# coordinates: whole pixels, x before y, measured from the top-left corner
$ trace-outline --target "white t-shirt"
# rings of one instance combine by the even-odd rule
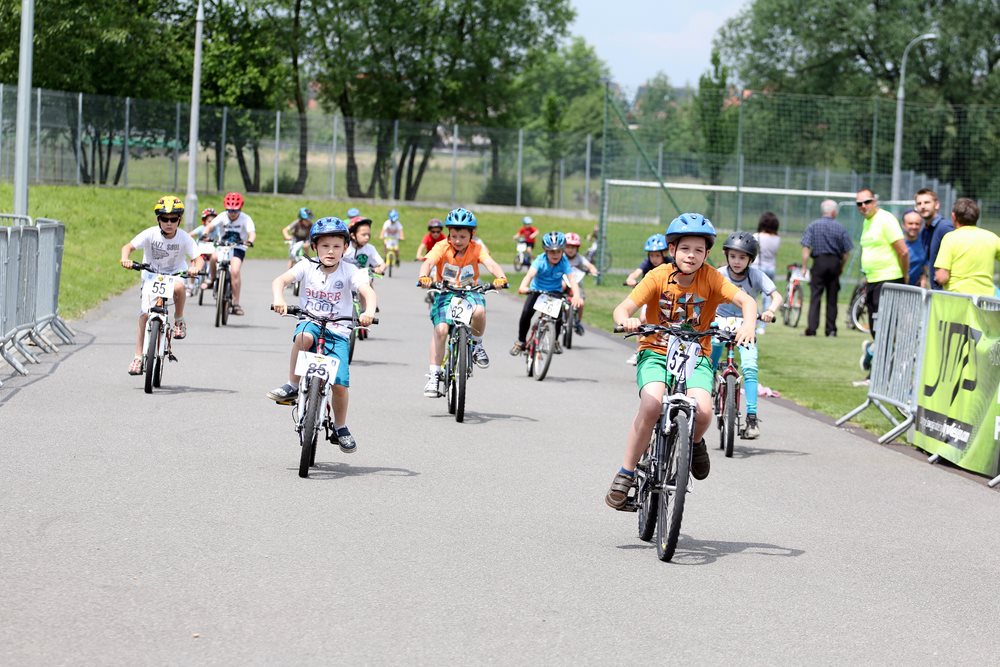
[[[326,274],[318,262],[310,260],[301,260],[292,269],[296,280],[300,282],[299,304],[302,309],[314,316],[353,316],[353,292],[368,282],[367,272],[360,270],[352,264],[341,261],[333,272]],[[349,338],[350,330],[343,322],[329,323],[327,329],[339,335]]]
[[[759,246],[759,253],[752,265],[757,267],[763,271],[774,273],[777,269],[776,264],[776,260],[781,241],[780,236],[772,234],[765,234],[757,232],[753,236],[758,240]]]
[[[384,237],[399,240],[403,230],[403,226],[401,222],[397,221],[395,223],[390,220],[386,220],[383,224],[382,230]]]
[[[342,260],[362,269],[381,266],[385,262],[372,244],[368,243],[360,248],[356,248],[352,242],[344,253]]]
[[[198,255],[196,244],[186,231],[178,229],[173,238],[167,239],[163,236],[161,228],[157,225],[148,228],[136,235],[129,243],[135,248],[143,250],[143,263],[149,264],[155,272],[169,274],[181,272],[187,269],[186,258],[192,258]]]
[[[227,234],[234,233],[239,234],[240,245],[236,246],[242,250],[246,250],[245,244],[249,237],[249,233],[255,233],[255,226],[252,218],[242,211],[235,221],[230,220],[228,214],[224,212],[220,214],[208,224],[213,224],[219,221],[222,231],[222,239],[226,239]]]

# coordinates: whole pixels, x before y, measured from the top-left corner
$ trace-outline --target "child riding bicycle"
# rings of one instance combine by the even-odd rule
[[[498,289],[507,285],[507,279],[502,268],[490,255],[484,246],[473,241],[477,225],[476,217],[472,212],[463,208],[456,208],[446,216],[445,226],[448,230],[447,242],[438,243],[430,250],[420,268],[418,281],[422,287],[429,287],[434,283],[430,275],[434,269],[437,282],[445,282],[457,287],[461,287],[478,284],[480,264],[494,276],[493,285]],[[429,370],[423,396],[434,398],[441,396],[442,370],[441,366],[445,351],[445,342],[452,321],[449,314],[449,304],[453,296],[445,291],[436,296],[430,311],[431,320],[434,327],[431,340]],[[490,361],[482,342],[486,324],[485,299],[482,293],[469,292],[465,298],[474,305],[471,323],[473,344],[472,361],[481,368],[488,368]]]
[[[427,253],[431,251],[435,245],[444,239],[443,228],[443,224],[440,219],[432,218],[427,223],[428,231],[418,247],[415,259],[422,262]]]
[[[300,251],[303,257],[308,257],[308,249],[310,234],[313,223],[313,212],[307,208],[300,208],[296,219],[281,230],[285,242],[289,244],[288,265],[290,269],[300,258]]]
[[[232,285],[232,299],[231,314],[239,316],[244,315],[244,311],[240,305],[241,279],[241,269],[246,253],[247,248],[252,246],[256,238],[255,225],[251,217],[242,211],[245,202],[241,194],[234,192],[225,194],[224,201],[225,212],[215,218],[205,226],[205,234],[210,235],[215,228],[222,226],[222,242],[235,242],[229,268]]]
[[[401,241],[405,240],[403,225],[400,221],[400,217],[396,208],[389,211],[387,219],[384,222],[380,234],[386,254],[388,255],[389,250],[397,250],[397,265],[399,245]]]
[[[142,281],[150,280],[155,274],[175,274],[187,270],[186,258],[198,258],[197,246],[191,237],[179,227],[183,217],[184,203],[176,197],[167,195],[160,198],[154,207],[157,224],[142,231],[121,248],[120,265],[126,269],[132,269],[133,263],[129,256],[136,249],[143,249],[143,263],[151,265],[152,273],[143,271]],[[184,314],[186,295],[184,280],[177,280],[174,284],[174,294],[175,314],[173,338],[179,340],[186,337],[187,329]],[[139,314],[134,357],[128,371],[130,375],[140,375],[143,371],[142,365],[143,343],[148,313],[143,312]]]
[[[771,279],[761,270],[751,264],[759,252],[759,243],[750,232],[733,232],[722,245],[727,265],[717,268],[722,275],[756,301],[761,293],[771,298],[767,308],[761,314],[760,319],[764,322],[772,322],[775,318],[775,310],[781,307],[782,297]],[[742,438],[755,440],[760,435],[757,415],[758,395],[758,354],[756,342],[739,347],[740,365],[744,379],[746,396],[746,422]],[[732,304],[721,304],[717,310],[717,318],[741,318],[741,310]],[[722,344],[714,340],[712,350],[712,366],[717,368],[722,352]]]
[[[342,260],[350,237],[348,227],[340,218],[326,217],[318,220],[311,228],[310,243],[316,255],[316,260],[301,261],[272,281],[273,310],[282,316],[287,310],[282,291],[297,281],[301,283],[300,308],[315,316],[351,316],[353,312],[352,289],[357,291],[365,298],[366,308],[358,319],[361,326],[370,326],[374,318],[376,306],[376,294],[368,283],[367,272]],[[338,358],[339,364],[332,392],[335,434],[341,451],[348,453],[356,451],[357,444],[347,425],[349,374],[349,329],[338,322],[329,324],[324,335],[326,349],[319,353]],[[282,404],[292,403],[297,397],[299,376],[294,373],[299,351],[314,352],[321,333],[319,325],[304,319],[297,326],[294,334],[289,366],[288,382],[267,393],[268,398]]]
[[[663,325],[687,324],[699,331],[706,331],[714,320],[717,307],[721,302],[733,302],[741,308],[744,321],[736,333],[737,344],[753,343],[757,311],[756,302],[705,262],[717,235],[709,220],[696,213],[684,213],[670,223],[665,236],[673,261],[652,270],[613,311],[614,323],[628,332],[637,331],[642,321],[633,315],[642,305],[646,305],[646,318],[652,323]],[[662,399],[666,389],[668,340],[661,334],[642,336],[636,373],[640,404],[629,431],[622,463],[605,498],[606,504],[617,510],[625,510],[629,491],[635,482],[635,467],[649,444],[652,429],[660,415]],[[710,361],[711,343],[705,338],[700,345],[702,354],[688,380],[687,395],[697,402],[694,424],[694,443],[690,474],[697,480],[705,479],[710,473],[710,460],[703,436],[710,426],[713,413],[711,395],[715,375]]]
[[[572,278],[572,268],[569,261],[564,255],[566,236],[561,232],[552,231],[545,234],[542,240],[545,253],[534,260],[522,280],[518,290],[519,294],[528,294],[523,306],[519,321],[517,339],[510,351],[511,356],[518,356],[525,348],[527,335],[534,313],[534,307],[540,292],[563,292],[564,286],[570,290],[571,307],[576,308],[582,306],[583,302],[579,295],[579,287]],[[561,318],[556,321],[555,339],[552,350],[556,354],[561,354],[562,350],[559,340],[562,323]]]
[[[565,256],[574,270],[584,272],[596,277],[600,274],[595,265],[585,257],[579,253],[582,242],[579,234],[571,232],[566,234]],[[573,280],[578,285],[581,302],[585,302],[586,297],[583,285],[584,275],[574,272],[566,281]],[[582,319],[577,319],[575,323],[576,332],[579,336],[584,334]],[[582,318],[583,310],[582,304],[579,310],[579,317]],[[580,275],[579,280],[575,280],[572,275]]]

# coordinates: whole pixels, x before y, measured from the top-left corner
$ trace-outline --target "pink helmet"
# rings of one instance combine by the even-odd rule
[[[581,246],[581,237],[576,233],[570,232],[565,235],[566,240],[565,242],[567,246]]]

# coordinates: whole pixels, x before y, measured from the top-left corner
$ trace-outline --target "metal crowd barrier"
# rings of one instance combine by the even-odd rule
[[[878,439],[879,443],[889,442],[907,430],[914,421],[916,412],[918,374],[921,367],[925,334],[929,315],[930,291],[921,288],[898,284],[885,284],[882,289],[877,320],[870,380],[867,397],[864,403],[838,419],[835,424],[841,425],[873,404],[895,426]],[[898,419],[887,409],[887,405],[896,408],[904,419]]]
[[[12,226],[0,226],[0,355],[18,374],[27,375],[26,367],[14,354],[19,354],[27,363],[40,363],[39,358],[25,345],[26,338],[42,352],[57,352],[57,348],[42,332],[48,328],[67,344],[72,342],[73,332],[58,315],[58,299],[65,228],[62,222],[40,218],[37,225],[27,216],[0,214],[0,222],[11,220]]]

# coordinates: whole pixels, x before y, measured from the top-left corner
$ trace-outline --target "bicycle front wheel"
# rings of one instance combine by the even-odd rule
[[[576,310],[570,306],[567,306],[565,320],[563,324],[563,345],[567,350],[572,348],[572,340],[576,323]]]
[[[225,324],[225,311],[227,306],[225,298],[225,293],[228,275],[227,271],[219,270],[217,275],[216,294],[216,308],[215,327],[219,327]]]
[[[639,477],[638,482],[637,498],[639,506],[638,515],[638,525],[639,539],[649,543],[654,535],[661,494],[655,490],[655,481],[650,473],[637,471]],[[648,467],[650,459],[648,454],[644,458]]]
[[[455,344],[455,334],[453,333],[449,336],[446,356],[447,358],[444,367],[444,381],[445,385],[444,389],[448,406],[448,412],[453,415],[456,413],[457,401],[455,378],[455,367],[458,354]]]
[[[723,408],[723,436],[725,456],[729,458],[733,457],[733,451],[736,427],[736,401],[737,389],[735,377],[731,375],[725,378],[725,392]]]
[[[855,297],[850,307],[850,315],[854,328],[864,333],[870,333],[870,328],[867,316],[866,294],[865,291],[860,291]]]
[[[155,366],[155,362],[158,358],[161,329],[161,321],[155,318],[150,324],[145,360],[145,372],[144,393],[151,394],[154,386]]]
[[[463,422],[465,410],[466,390],[466,385],[468,377],[469,349],[468,330],[464,327],[460,327],[458,332],[457,359],[454,382],[455,386],[455,418],[457,422]]]
[[[322,394],[318,380],[315,376],[308,379],[306,389],[306,397],[300,434],[300,441],[301,449],[300,456],[299,473],[300,478],[307,478],[310,466],[314,463],[318,432],[321,416],[321,406]]]
[[[674,555],[679,537],[689,477],[691,450],[691,440],[688,415],[682,411],[675,415],[671,426],[670,441],[664,469],[664,486],[661,492],[656,530],[657,542],[657,555],[661,561],[670,561]]]
[[[535,359],[534,363],[535,377],[536,381],[542,381],[546,377],[553,355],[553,347],[555,339],[553,328],[548,320],[543,320],[539,325],[535,348]]]

